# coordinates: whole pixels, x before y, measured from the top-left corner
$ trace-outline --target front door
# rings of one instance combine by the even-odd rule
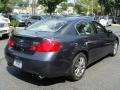
[[[88,22],[83,22],[79,24],[77,24],[77,30],[80,34],[81,39],[80,42],[81,40],[86,47],[88,51],[89,59],[88,63],[90,63],[94,62],[94,61],[99,59],[101,55],[101,48],[102,50],[101,46],[104,46],[102,44],[104,43],[103,40],[100,40],[98,34],[97,36],[97,32],[93,24]]]
[[[100,56],[102,57],[105,56],[111,52],[111,50],[113,42],[112,36],[109,35],[111,34],[108,34],[106,30],[103,26],[96,22],[93,22],[93,26],[94,25],[97,32],[96,36],[97,36],[102,43],[101,46],[101,52],[102,52]]]

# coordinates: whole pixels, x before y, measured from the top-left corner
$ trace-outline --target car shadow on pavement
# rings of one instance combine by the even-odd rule
[[[89,68],[91,67],[104,60],[105,59],[113,57],[109,55],[106,56],[98,60],[91,64],[86,67]]]
[[[70,79],[68,79],[65,77],[52,78],[48,78],[40,79],[35,75],[28,73],[26,73],[12,66],[11,67],[9,66],[8,65],[7,70],[11,75],[12,75],[18,79],[22,80],[29,83],[39,86],[48,86],[53,85],[59,83],[64,83],[69,80]],[[98,63],[107,58],[110,58],[112,56],[108,55],[95,62],[89,65],[87,68],[89,68]]]
[[[17,69],[16,68],[11,66],[10,68],[8,65],[7,70],[11,75],[12,75],[16,77],[16,78],[24,81],[38,86],[48,86],[53,85],[59,83],[63,83],[67,80],[66,79],[65,77],[51,78],[48,78],[40,79],[35,75],[28,73],[22,72],[21,70]]]

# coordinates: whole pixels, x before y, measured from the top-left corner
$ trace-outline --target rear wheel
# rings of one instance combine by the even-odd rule
[[[27,25],[27,27],[31,25],[32,23],[29,22]]]
[[[113,48],[111,55],[111,56],[115,56],[117,54],[118,48],[118,42],[117,39],[114,43]]]
[[[86,63],[87,59],[85,54],[81,53],[77,54],[79,55],[75,55],[77,56],[74,58],[72,66],[70,72],[70,80],[75,81],[79,80],[79,78],[80,80],[82,76],[83,76],[86,69]]]

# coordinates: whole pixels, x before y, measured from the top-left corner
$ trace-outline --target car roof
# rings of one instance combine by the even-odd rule
[[[61,20],[69,22],[73,22],[84,21],[89,22],[94,21],[92,17],[88,16],[73,16],[75,17],[71,16],[73,17],[69,16],[71,17],[58,18]]]
[[[95,21],[91,18],[93,17],[85,16],[70,16],[66,17],[54,18],[46,20],[44,21],[59,21],[67,23],[74,23],[82,21],[88,22]],[[40,22],[42,21],[37,21]]]

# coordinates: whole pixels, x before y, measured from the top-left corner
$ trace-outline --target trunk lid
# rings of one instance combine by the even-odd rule
[[[34,53],[29,51],[29,48],[33,45],[35,45],[41,42],[43,39],[52,37],[54,35],[52,33],[44,32],[39,33],[41,32],[30,31],[24,30],[22,31],[17,32],[12,35],[12,38],[15,43],[15,44],[13,48],[15,50],[19,52],[30,54],[34,54]]]

